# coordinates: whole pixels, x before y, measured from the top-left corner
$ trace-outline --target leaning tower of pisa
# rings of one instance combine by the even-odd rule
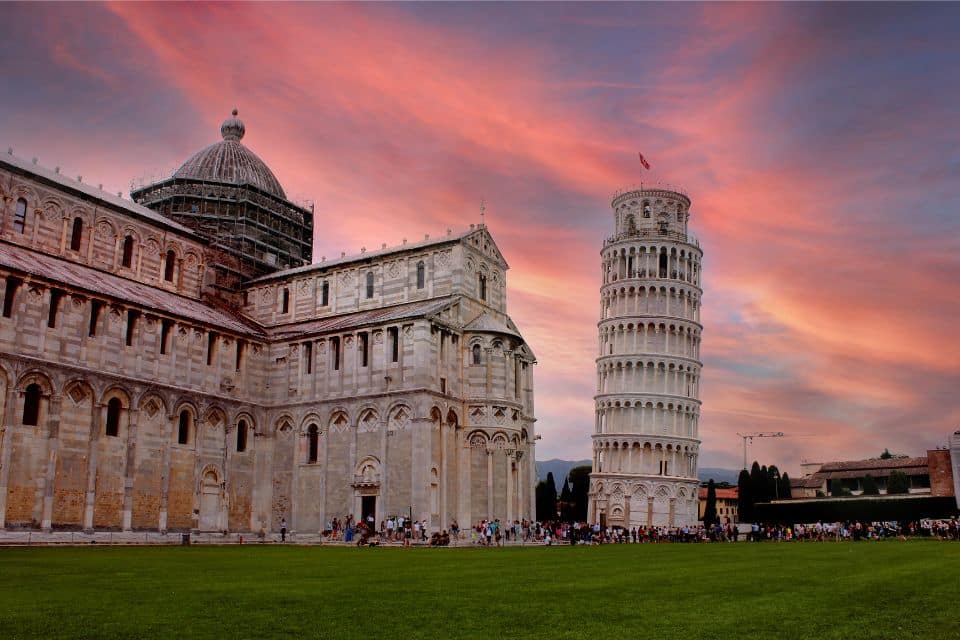
[[[618,193],[612,201],[616,232],[604,242],[602,255],[601,318],[599,324],[598,378],[590,496],[590,519],[612,526],[676,527],[696,524],[698,517],[697,480],[700,363],[701,248],[687,232],[691,200],[675,190],[645,188]]]

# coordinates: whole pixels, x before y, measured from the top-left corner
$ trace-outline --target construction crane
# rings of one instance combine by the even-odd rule
[[[785,433],[781,432],[761,432],[739,433],[736,434],[743,439],[743,469],[747,470],[747,451],[748,441],[751,445],[753,438],[776,438],[785,437]]]

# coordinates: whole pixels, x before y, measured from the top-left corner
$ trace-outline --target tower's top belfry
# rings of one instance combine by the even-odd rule
[[[687,225],[690,213],[691,199],[683,193],[675,190],[654,188],[619,191],[613,198],[611,204],[615,214],[616,235],[607,242],[622,240],[632,236],[647,237],[668,237],[687,240]]]

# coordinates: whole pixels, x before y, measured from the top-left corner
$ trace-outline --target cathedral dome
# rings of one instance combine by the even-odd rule
[[[238,111],[234,109],[231,117],[224,121],[221,127],[222,141],[213,144],[198,152],[189,159],[174,173],[173,177],[219,183],[238,185],[248,184],[277,197],[286,200],[286,195],[278,180],[264,162],[240,142],[245,133],[245,127],[242,121],[237,117]]]

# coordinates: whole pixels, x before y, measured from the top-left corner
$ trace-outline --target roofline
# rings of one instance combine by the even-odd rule
[[[375,259],[405,252],[412,252],[429,247],[442,246],[448,244],[456,244],[472,232],[467,232],[458,236],[445,237],[440,240],[424,241],[382,249],[375,251],[347,256],[340,258],[279,271],[256,278],[247,282],[244,287],[256,286],[274,280],[283,279],[295,275],[302,275],[313,271],[321,272],[329,268],[337,268],[356,263],[361,263]]]
[[[369,252],[347,256],[328,261],[316,262],[303,266],[279,271],[261,276],[245,283],[245,288],[255,286],[296,275],[300,275],[312,272],[322,272],[328,268],[339,267],[397,254],[450,244],[459,244],[464,239],[477,232],[486,231],[492,237],[485,224],[471,225],[470,229],[446,236],[436,240],[427,240],[384,248]],[[504,258],[504,269],[510,269]],[[502,255],[498,246],[496,251]]]
[[[415,313],[411,311],[388,320],[380,319],[359,322],[340,329],[331,329],[303,330],[297,337],[333,334],[340,334],[350,330],[365,327],[373,327],[405,320],[418,319],[431,321],[437,310],[430,313],[422,312]],[[281,341],[289,339],[288,334],[294,332],[298,325],[303,325],[331,320],[342,319],[352,315],[357,315],[372,311],[385,309],[385,307],[379,307],[374,309],[354,311],[304,320],[289,322],[279,325],[272,326],[265,331],[268,339]],[[406,306],[411,306],[432,302],[442,310],[460,300],[458,295],[447,295],[422,300],[403,303],[393,307]]]
[[[130,300],[96,290],[89,285],[66,283],[46,274],[24,270],[14,266],[0,264],[0,269],[17,274],[32,282],[41,282],[50,288],[66,288],[79,291],[89,297],[108,300],[126,307],[136,306],[143,309],[145,315],[174,318],[191,324],[215,329],[220,333],[253,338],[265,342],[268,338],[265,331],[258,329],[259,323],[240,313],[234,320],[248,328],[249,333],[245,333],[200,319],[193,318],[188,315],[150,306],[135,300]],[[146,283],[80,263],[76,263],[55,255],[44,253],[0,238],[0,246],[9,245],[22,249],[36,252],[69,265],[76,265],[97,273],[102,273],[140,286],[158,289]],[[223,312],[225,311],[207,300],[191,298],[178,292],[159,289],[165,293],[193,303],[200,304]]]
[[[28,176],[44,185],[54,187],[80,199],[102,205],[103,207],[135,217],[144,222],[161,227],[202,243],[207,243],[203,238],[188,228],[131,200],[126,200],[121,197],[115,196],[101,190],[103,197],[92,194],[71,184],[73,180],[62,174],[57,174],[62,180],[55,179],[30,169],[25,160],[11,154],[0,155],[0,165],[13,172]],[[138,208],[144,208],[156,215],[156,218],[144,215]],[[8,157],[13,157],[23,162],[23,165],[8,162]],[[95,187],[85,183],[80,182],[76,183],[92,189]],[[48,171],[48,169],[39,165],[32,165]]]

